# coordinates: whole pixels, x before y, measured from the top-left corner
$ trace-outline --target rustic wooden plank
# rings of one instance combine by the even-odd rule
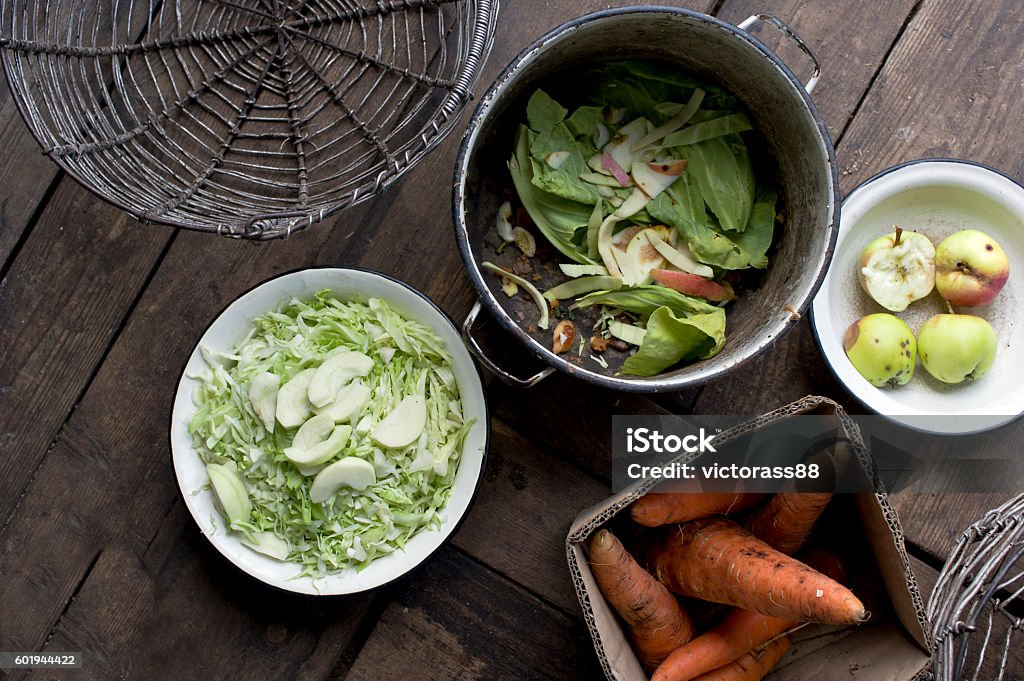
[[[172,233],[161,229],[140,229],[135,220],[97,200],[70,179],[64,179],[0,285],[0,347],[6,348],[0,358],[0,447],[7,455],[0,457],[0,521],[5,521],[106,351]]]
[[[925,493],[905,492],[891,495],[893,506],[902,520],[908,536],[914,544],[941,561],[948,555],[956,542],[969,525],[982,518],[987,511],[1005,502],[1010,495],[1003,493],[964,493],[934,492]]]
[[[577,611],[577,601],[566,563],[564,542],[571,521],[583,509],[609,496],[611,488],[524,439],[517,431],[498,419],[493,419],[492,440],[485,477],[471,511],[453,541],[456,546],[507,577],[567,611]]]
[[[825,4],[811,0],[784,0],[767,4],[753,0],[726,0],[716,16],[726,21],[738,23],[750,16],[768,11],[789,24],[806,43],[822,64],[822,75],[813,94],[814,103],[826,121],[830,135],[837,138],[846,127],[874,76],[881,66],[882,59],[896,39],[916,0],[901,0],[879,4],[868,3],[863,0],[841,0]],[[798,77],[806,81],[812,73],[811,61],[773,27],[760,24],[751,29],[756,37],[777,53]]]
[[[1019,47],[1024,26],[1024,7],[1010,1],[973,5],[946,0],[924,2],[889,59],[842,141],[843,187],[847,191],[877,171],[900,162],[923,157],[960,157],[991,164],[1019,177],[1024,173],[1024,163],[1012,145],[1006,145],[1006,129],[1020,121],[1024,103],[1020,99]]]
[[[151,679],[174,678],[325,679],[371,609],[375,594],[330,598],[319,598],[292,594],[268,587],[242,573],[220,556],[197,530],[182,503],[178,501],[165,518],[155,542],[141,559],[133,546],[113,544],[103,550],[89,576],[43,649],[49,651],[86,651],[83,667],[75,677],[100,680],[130,676]],[[39,678],[49,678],[51,674],[40,671]]]
[[[856,0],[824,4],[800,0],[771,3],[770,11],[784,20],[807,42],[822,64],[822,78],[814,91],[813,98],[833,137],[840,138],[890,48],[915,4],[910,0],[870,7]],[[821,358],[808,321],[804,320],[772,347],[725,379],[706,387],[696,403],[696,412],[710,414],[759,414],[811,394],[820,394],[835,399],[855,412],[860,408],[839,385]],[[727,20],[738,21],[765,8],[748,0],[726,0],[719,15]],[[787,45],[780,54],[801,76],[807,73],[808,59]],[[785,44],[773,28],[763,28],[757,33],[773,46]],[[845,147],[839,148],[841,164]]]
[[[568,460],[600,478],[611,479],[611,440],[612,416],[618,414],[664,414],[668,412],[660,405],[641,395],[614,391],[589,385],[561,374],[555,374],[533,388],[525,390],[507,386],[496,381],[490,389],[497,416],[521,432],[536,440],[552,455]]]
[[[0,86],[0,148],[4,149],[10,159],[18,159],[18,163],[7,163],[0,165],[0,186],[6,187],[0,204],[0,265],[6,262],[58,174],[59,168],[45,157],[18,112],[11,93],[5,80]]]
[[[385,678],[438,681],[448,679],[597,679],[601,675],[584,622],[574,619],[507,582],[504,578],[456,552],[447,549],[407,579],[386,610],[347,676],[346,681],[367,681]]]

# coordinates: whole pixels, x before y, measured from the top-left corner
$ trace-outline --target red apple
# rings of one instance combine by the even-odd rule
[[[715,302],[732,300],[735,296],[732,290],[712,280],[696,275],[688,273],[662,269],[652,271],[653,279],[660,284],[684,294],[698,297]]]
[[[971,229],[958,232],[944,239],[936,249],[936,287],[940,295],[953,305],[971,307],[989,304],[1004,286],[1009,274],[1009,263],[1006,253],[993,238],[978,230]]]

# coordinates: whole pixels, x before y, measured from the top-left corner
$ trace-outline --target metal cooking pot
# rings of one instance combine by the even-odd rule
[[[835,245],[840,203],[836,158],[826,127],[808,95],[819,77],[820,65],[803,42],[783,21],[768,15],[755,15],[736,27],[700,13],[676,8],[646,6],[599,11],[561,25],[522,52],[490,87],[475,111],[463,139],[455,171],[453,210],[457,242],[469,276],[480,298],[463,325],[463,334],[470,348],[485,365],[509,383],[531,386],[557,369],[598,385],[635,392],[670,392],[698,385],[722,376],[764,350],[796,324],[821,284]],[[729,304],[726,346],[717,356],[649,378],[618,376],[615,362],[606,368],[574,350],[559,356],[550,351],[551,333],[532,328],[537,313],[531,302],[502,294],[498,277],[482,274],[479,262],[494,258],[494,246],[485,244],[485,237],[493,238],[496,213],[511,183],[506,164],[513,151],[514,130],[525,118],[525,102],[537,86],[602,60],[643,57],[678,64],[680,69],[724,86],[743,103],[775,159],[786,221],[776,232],[768,268],[759,284]],[[510,375],[487,356],[472,333],[481,305],[547,367],[527,379]],[[760,20],[776,26],[815,62],[814,75],[804,86],[778,57],[745,30]]]

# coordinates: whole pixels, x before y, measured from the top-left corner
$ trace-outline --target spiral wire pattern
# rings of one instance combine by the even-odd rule
[[[472,96],[472,89],[493,41],[498,0],[14,0],[0,4],[0,54],[18,108],[44,151],[84,187],[144,221],[250,239],[285,237],[384,190],[445,137]]]

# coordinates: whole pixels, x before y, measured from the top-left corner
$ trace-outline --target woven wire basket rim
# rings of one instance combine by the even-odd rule
[[[58,146],[48,143],[35,111],[36,103],[28,93],[32,83],[19,80],[15,75],[14,62],[23,51],[43,51],[28,41],[0,34],[0,60],[3,64],[5,77],[19,113],[42,151],[66,173],[95,196],[130,214],[144,224],[157,224],[194,231],[211,232],[234,238],[261,240],[282,238],[374,197],[385,190],[424,158],[452,132],[466,107],[474,98],[473,90],[493,45],[500,0],[376,0],[373,6],[382,13],[411,8],[423,9],[445,5],[470,5],[475,9],[467,40],[468,49],[452,79],[454,84],[433,115],[419,128],[415,145],[394,159],[386,158],[384,167],[371,180],[359,185],[331,205],[313,210],[258,212],[246,215],[239,222],[199,223],[154,214],[151,209],[125,202],[115,194],[97,186],[68,161],[77,157],[75,153],[58,153]],[[6,0],[0,8],[0,27],[7,28],[5,13],[15,14],[16,9],[12,0]],[[65,46],[73,53],[78,46]],[[61,46],[48,45],[44,48],[55,48]]]
[[[994,615],[998,612],[1006,616],[1007,631],[1000,656],[1000,679],[1004,678],[1009,651],[1015,634],[1018,647],[1024,634],[1024,617],[1012,614],[1003,607],[1010,603],[1024,604],[1024,505],[1024,492],[988,512],[963,532],[951,552],[939,576],[929,602],[928,611],[935,651],[932,670],[935,681],[952,681],[965,678],[977,678],[991,643],[999,645],[1000,641],[990,640]],[[975,633],[984,637],[975,663],[970,669],[967,665],[970,636]],[[999,594],[1008,590],[1010,595],[1001,600]],[[1007,574],[1016,569],[1016,575],[1007,580]],[[987,626],[980,621],[987,611]]]

